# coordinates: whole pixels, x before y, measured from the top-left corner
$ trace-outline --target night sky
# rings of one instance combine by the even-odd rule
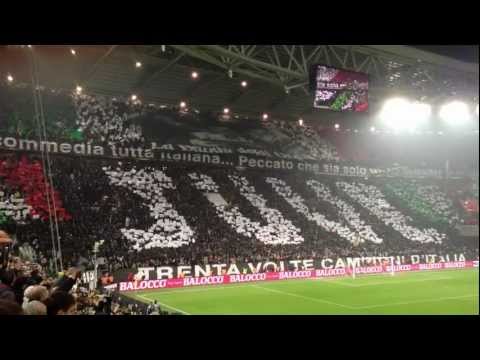
[[[454,58],[458,60],[474,63],[479,63],[479,45],[469,45],[408,45],[427,51],[433,52],[442,55]]]

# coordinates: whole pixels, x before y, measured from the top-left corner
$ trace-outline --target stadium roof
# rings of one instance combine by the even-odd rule
[[[476,63],[478,64],[479,60],[479,45],[411,45],[416,48],[417,48],[449,57],[465,62]]]
[[[177,104],[182,100],[187,101],[190,106],[207,111],[220,111],[227,106],[234,112],[247,115],[257,115],[265,112],[285,119],[303,117],[307,120],[311,117],[334,118],[340,115],[325,111],[319,112],[313,109],[313,95],[309,88],[309,74],[311,66],[318,63],[368,73],[371,79],[370,96],[372,105],[390,95],[406,94],[433,102],[454,96],[478,101],[478,64],[472,64],[412,47],[400,45],[139,45],[53,46],[43,45],[29,49],[11,45],[0,50],[0,72],[10,72],[29,82],[28,51],[34,51],[38,59],[40,79],[47,87],[73,88],[77,83],[90,92],[110,96],[125,96],[134,93],[145,102]],[[191,72],[196,70],[200,76],[196,79],[192,79]],[[248,84],[247,88],[239,85],[244,79]],[[141,62],[141,68],[134,67],[137,61]],[[75,54],[70,53],[70,49],[75,49]]]

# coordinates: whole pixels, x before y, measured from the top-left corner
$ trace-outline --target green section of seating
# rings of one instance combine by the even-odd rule
[[[44,122],[45,128],[40,128],[36,120],[34,99],[32,89],[28,86],[0,86],[0,117],[4,118],[0,126],[0,131],[11,136],[17,136],[23,138],[37,138],[39,135],[39,131],[44,132],[49,138],[66,139],[74,141],[83,139],[77,135],[76,113],[71,93],[66,91],[54,91],[42,88],[40,92],[42,99],[42,107],[39,109],[43,115]]]
[[[440,224],[447,225],[451,223],[452,218],[447,215],[453,215],[453,209],[438,209],[438,204],[435,204],[432,200],[425,197],[425,190],[426,188],[414,182],[406,180],[397,180],[384,185],[384,190],[387,195],[396,197],[401,204],[405,207],[408,208],[416,214],[423,217],[430,222],[440,225]],[[436,195],[441,196],[438,190]],[[435,190],[430,189],[435,194]]]
[[[0,225],[2,225],[6,223],[7,223],[8,219],[6,215],[5,215],[3,211],[0,211]]]

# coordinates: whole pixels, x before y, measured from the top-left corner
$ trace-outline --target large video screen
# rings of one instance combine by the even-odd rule
[[[314,72],[314,84],[315,94],[314,107],[320,109],[327,109],[337,111],[344,111],[363,112],[368,109],[368,75],[366,74],[338,69],[322,65],[315,65]]]

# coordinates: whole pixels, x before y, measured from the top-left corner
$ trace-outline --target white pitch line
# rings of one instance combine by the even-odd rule
[[[353,310],[357,309],[356,308],[346,305],[328,301],[316,298],[308,297],[296,294],[286,292],[274,289],[267,288],[257,285],[250,285],[253,287],[259,288],[264,290],[290,296],[304,299],[321,303],[324,303],[349,309]]]
[[[367,306],[358,306],[354,308],[361,310],[362,309],[371,309],[375,308],[392,306],[401,305],[406,305],[422,303],[435,302],[439,302],[449,300],[456,300],[479,297],[477,293],[472,295],[468,295],[453,297],[448,297],[429,299],[415,301],[407,302],[402,302],[383,304]]]
[[[155,293],[163,295],[181,293],[191,293],[208,291],[213,290],[238,289],[236,288],[252,287],[249,285],[241,285],[235,286],[235,284],[231,284],[231,285],[218,286],[214,286],[206,288],[184,288],[177,290],[160,290]]]
[[[169,305],[161,302],[157,300],[157,301],[159,304],[176,311],[182,313],[186,315],[192,315],[189,313],[184,311]],[[135,295],[140,298],[141,298],[150,302],[152,302],[152,299],[141,295]]]

